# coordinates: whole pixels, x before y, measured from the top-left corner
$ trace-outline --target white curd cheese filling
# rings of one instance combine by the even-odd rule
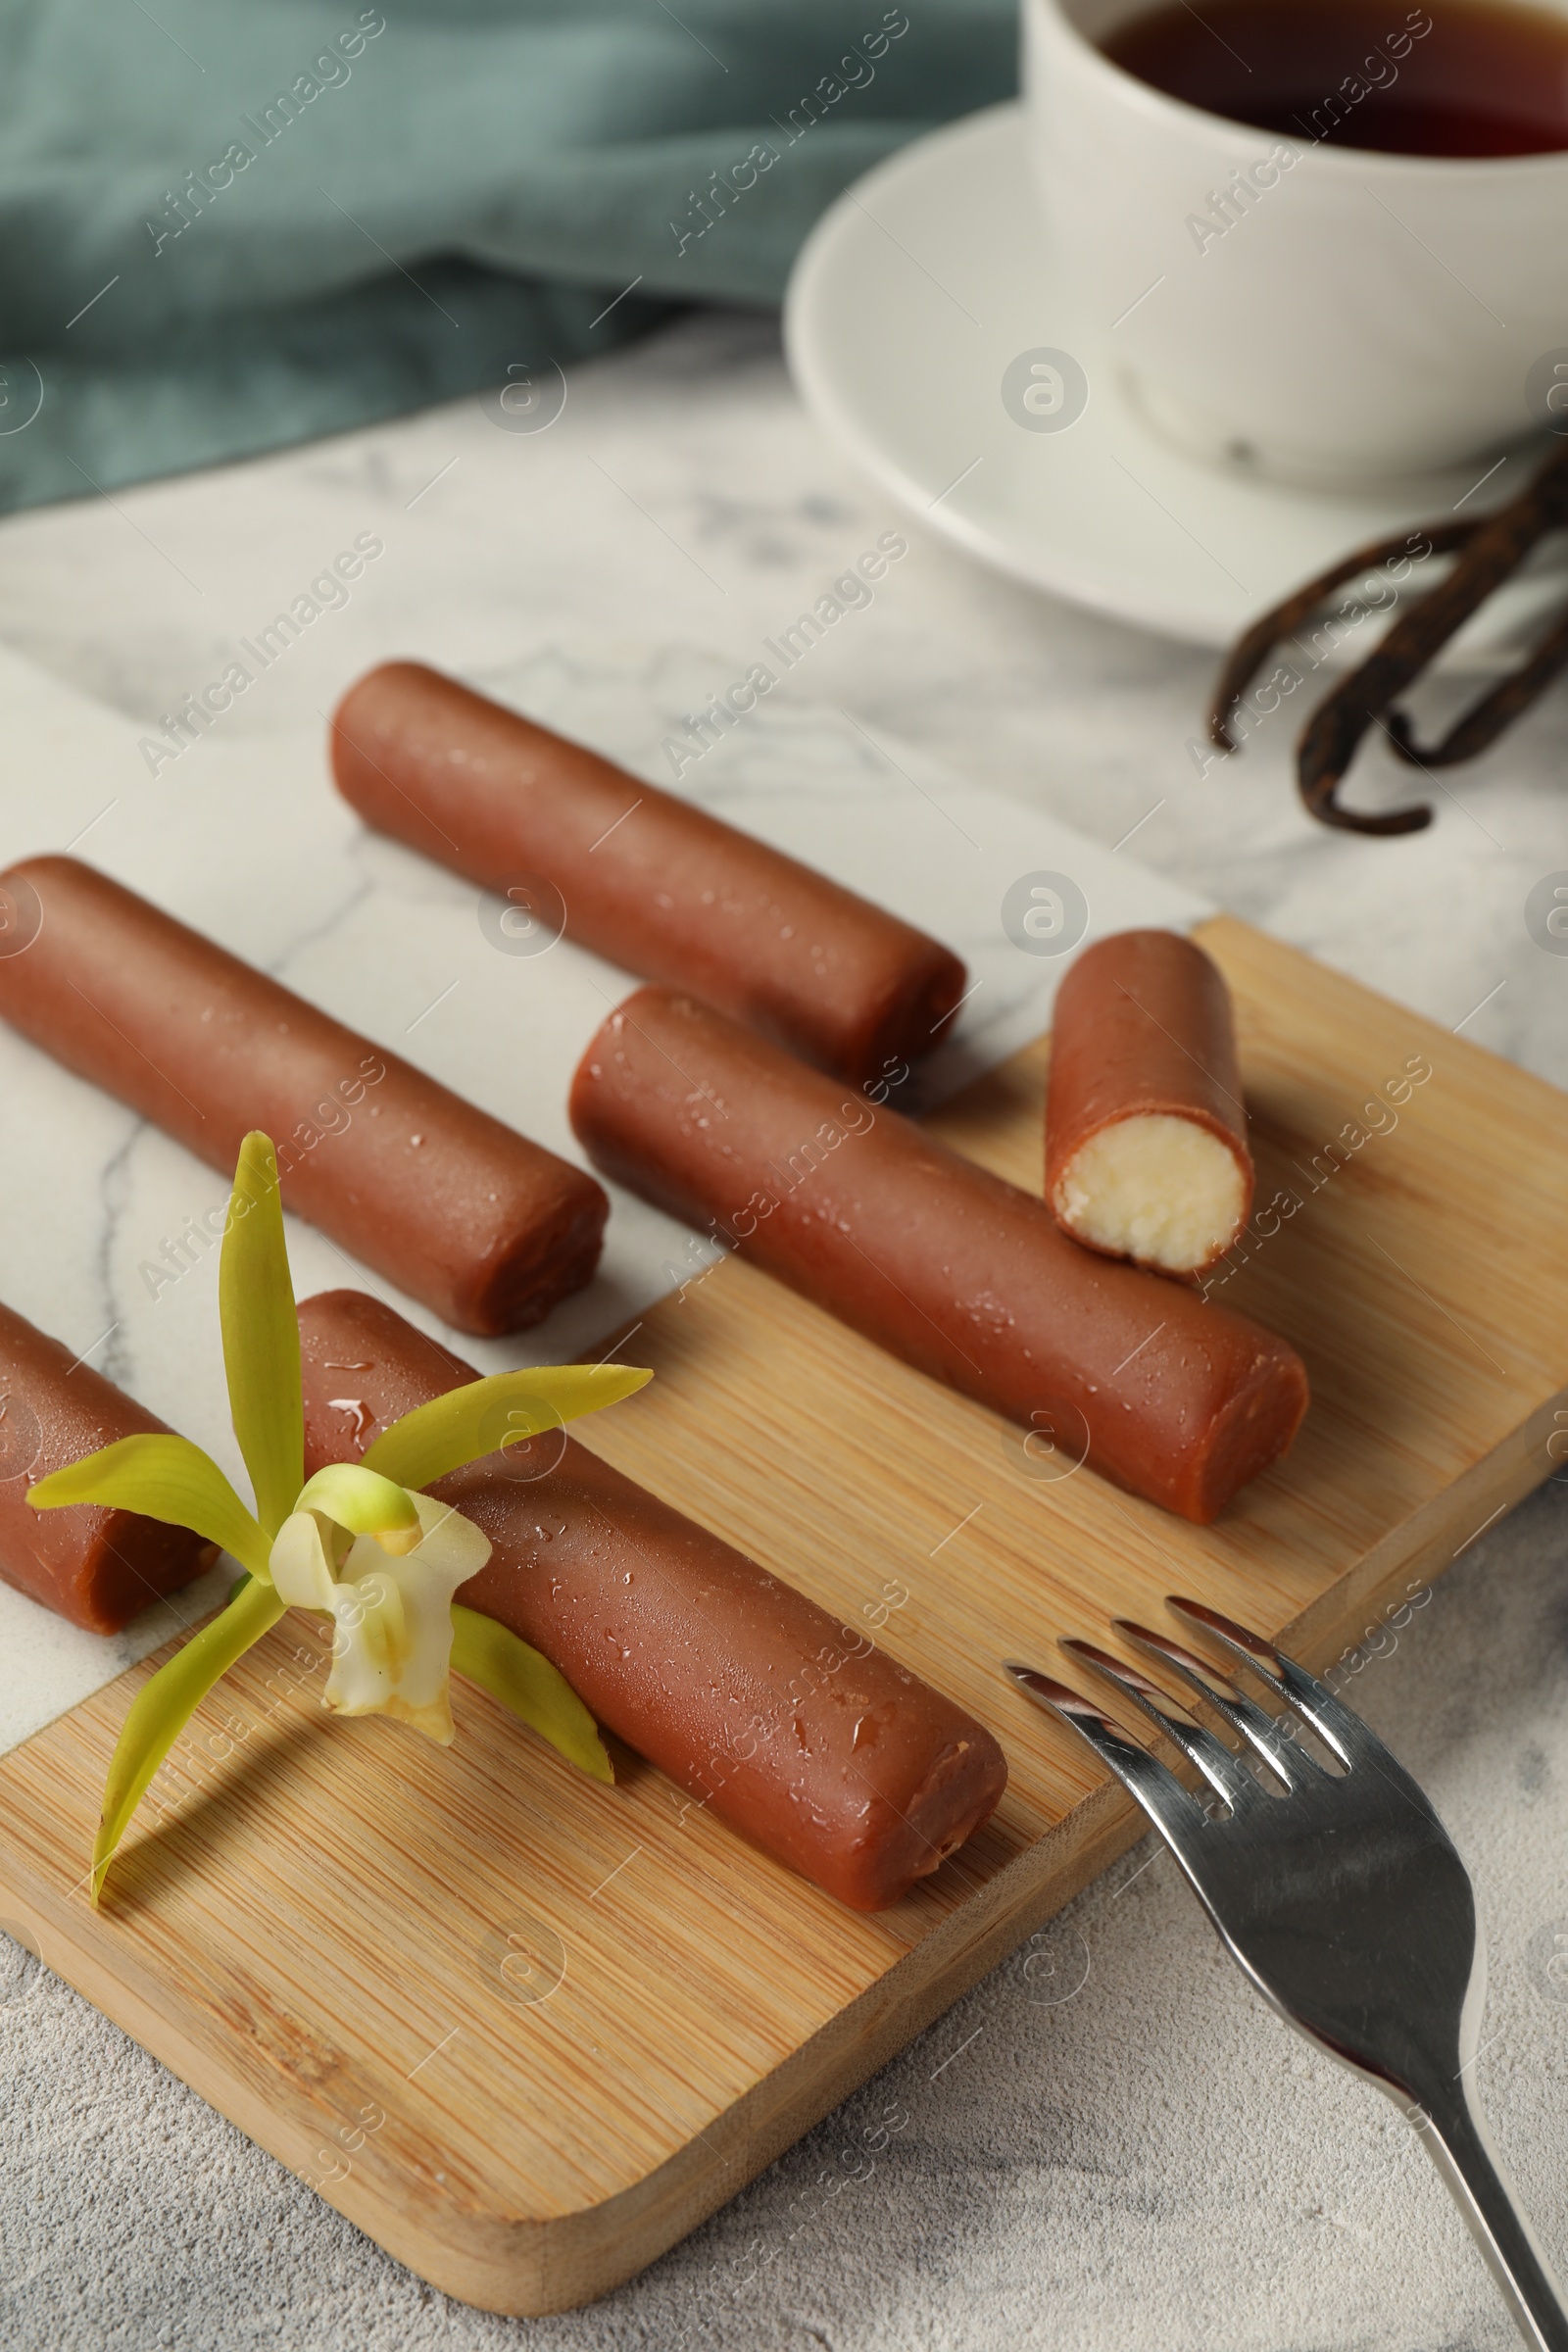
[[[1133,1115],[1101,1129],[1074,1154],[1057,1181],[1053,1205],[1060,1221],[1078,1237],[1097,1246],[1170,1272],[1189,1273],[1207,1265],[1235,1239],[1243,1221],[1247,1194],[1243,1172],[1233,1152],[1200,1124],[1166,1112]]]

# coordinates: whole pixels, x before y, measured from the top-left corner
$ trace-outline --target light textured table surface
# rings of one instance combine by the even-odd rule
[[[1104,2347],[1106,2352],[1433,2352],[1512,2341],[1486,2277],[1419,2146],[1392,2109],[1286,2034],[1225,1962],[1167,1860],[1142,1847],[684,2246],[600,2307],[552,2321],[505,2322],[453,2305],[413,2279],[16,1948],[1,1944],[0,2346],[392,2349],[408,2345],[600,2347]],[[526,664],[540,712],[659,775],[661,741],[898,518],[851,475],[799,413],[764,322],[695,318],[573,380],[566,412],[545,434],[500,432],[477,402],[255,465],[22,516],[0,526],[0,640],[148,726],[211,677],[362,528],[383,536],[387,555],[219,723],[257,742],[299,729],[363,666],[396,652],[476,671]],[[1284,735],[1200,776],[1189,753],[1211,662],[1006,587],[914,527],[910,558],[820,643],[750,724],[782,731],[830,711],[1079,824],[1221,903],[1474,1039],[1568,1084],[1567,962],[1533,944],[1522,911],[1533,883],[1568,863],[1561,695],[1478,767],[1458,771],[1430,833],[1389,844],[1319,831],[1297,807]],[[1348,1692],[1429,1787],[1475,1871],[1494,1965],[1480,2085],[1547,2248],[1568,2271],[1568,1619],[1560,1568],[1568,1502],[1552,1485],[1476,1543],[1399,1633],[1378,1629]],[[1358,790],[1391,798],[1407,788],[1372,760]],[[871,2170],[840,2157],[883,2140]]]

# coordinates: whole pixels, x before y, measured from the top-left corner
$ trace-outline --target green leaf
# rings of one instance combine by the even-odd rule
[[[455,1389],[402,1417],[372,1442],[363,1463],[407,1488],[423,1489],[450,1472],[522,1438],[564,1426],[566,1421],[606,1407],[638,1391],[653,1377],[651,1370],[613,1365],[571,1365],[524,1369],[492,1376]]]
[[[92,1900],[97,1904],[109,1863],[143,1794],[178,1734],[209,1690],[283,1615],[285,1605],[270,1585],[252,1581],[239,1591],[228,1606],[180,1648],[137,1693],[125,1720],[110,1765],[92,1861]]]
[[[600,1782],[613,1785],[613,1769],[589,1711],[552,1662],[495,1620],[455,1602],[451,1609],[454,1632],[451,1668],[480,1686],[576,1766]]]
[[[272,1144],[265,1134],[253,1130],[242,1143],[220,1253],[219,1290],[221,1332],[232,1423],[255,1491],[258,1518],[270,1538],[292,1509],[303,1481],[303,1415],[298,1323],[284,1237],[278,1174]]]
[[[296,1509],[320,1512],[356,1535],[418,1528],[418,1513],[405,1487],[361,1464],[333,1463],[315,1474],[297,1495]]]
[[[255,1576],[270,1586],[270,1541],[218,1465],[191,1442],[171,1432],[129,1436],[50,1474],[29,1489],[26,1501],[36,1510],[85,1503],[124,1509],[189,1529],[235,1557]]]

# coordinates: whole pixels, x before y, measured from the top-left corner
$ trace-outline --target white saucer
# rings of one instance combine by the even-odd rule
[[[989,109],[906,147],[848,190],[819,221],[799,256],[785,304],[788,362],[805,403],[829,435],[888,493],[975,557],[1027,583],[1172,637],[1225,647],[1265,608],[1357,545],[1459,511],[1483,512],[1525,480],[1535,452],[1515,451],[1479,490],[1486,466],[1329,493],[1268,482],[1187,454],[1157,435],[1135,407],[1097,332],[1078,319],[1057,281],[1027,172],[1023,108],[1015,104]],[[1003,404],[1003,376],[1012,362],[1043,349],[1071,354],[1088,373],[1088,407],[1066,430],[1025,429]],[[1492,668],[1562,595],[1563,556],[1494,598],[1450,649],[1453,667]],[[1342,658],[1360,660],[1383,624],[1371,621],[1348,637]]]

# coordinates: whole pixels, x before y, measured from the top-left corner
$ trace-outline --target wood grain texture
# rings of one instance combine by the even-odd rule
[[[0,1762],[0,1913],[32,1932],[48,1964],[395,2255],[452,2294],[503,2312],[537,2313],[581,2303],[636,2271],[730,2195],[1133,1840],[1140,1826],[1087,1755],[1004,1683],[1003,1655],[1053,1661],[1058,1632],[1102,1637],[1117,1612],[1160,1619],[1163,1593],[1188,1592],[1276,1634],[1320,1665],[1362,1639],[1568,1451],[1568,1244],[1554,1202],[1568,1147],[1568,1098],[1228,918],[1200,934],[1232,981],[1264,1210],[1220,1295],[1290,1336],[1308,1361],[1315,1401],[1294,1452],[1208,1530],[1174,1521],[894,1361],[735,1259],[649,1314],[628,1352],[661,1376],[637,1401],[585,1425],[586,1443],[883,1642],[997,1729],[1013,1776],[995,1822],[933,1881],[875,1918],[849,1914],[744,1844],[624,1750],[615,1790],[587,1784],[469,1686],[458,1690],[459,1744],[444,1754],[385,1721],[330,1722],[317,1704],[327,1655],[310,1621],[290,1616],[207,1702],[123,1846],[102,1913],[89,1910],[83,1881],[107,1760],[142,1665]],[[959,1148],[1033,1190],[1041,1183],[1044,1043],[985,1080],[934,1124]],[[1432,1070],[1398,1106],[1387,1091],[1413,1060]]]

